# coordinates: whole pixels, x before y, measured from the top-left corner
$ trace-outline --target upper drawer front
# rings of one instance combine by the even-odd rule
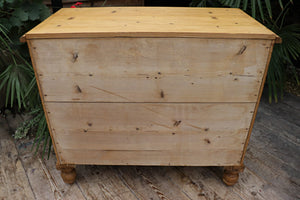
[[[36,68],[37,75],[46,101],[69,101],[92,102],[256,102],[271,44],[270,40],[211,39],[185,38],[95,38],[93,39],[39,39],[30,41],[31,50]]]

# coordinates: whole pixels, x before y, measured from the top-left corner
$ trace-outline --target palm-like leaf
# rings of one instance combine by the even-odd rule
[[[191,2],[190,6],[205,7],[210,6],[215,7],[218,3],[222,5],[223,6],[225,6],[233,8],[240,8],[247,12],[251,13],[252,17],[256,18],[258,17],[264,21],[265,17],[265,13],[267,13],[268,17],[272,19],[273,14],[272,12],[272,8],[271,1],[269,0],[219,0],[195,0]],[[283,5],[282,0],[277,0],[279,5],[280,5],[281,9],[283,9]],[[259,16],[258,14],[259,11]]]
[[[297,60],[300,55],[300,25],[292,24],[294,25],[289,25],[281,29],[278,34],[282,39],[282,44],[278,44],[274,46],[274,48],[268,72],[267,81],[269,86],[268,91],[269,89],[269,101],[272,102],[272,97],[274,97],[276,103],[278,100],[278,94],[277,89],[279,89],[282,97],[283,92],[284,84],[286,80],[286,65],[293,65],[293,60]],[[300,83],[297,76],[295,72],[295,78],[298,84]]]
[[[20,138],[24,137],[28,134],[29,130],[36,130],[35,138],[33,147],[35,146],[37,150],[41,145],[42,140],[43,142],[43,152],[42,156],[44,156],[47,145],[48,147],[48,157],[49,157],[52,144],[49,134],[45,117],[42,107],[33,70],[31,66],[19,53],[17,49],[13,49],[13,42],[7,34],[5,27],[0,24],[0,51],[2,52],[0,55],[0,91],[4,90],[6,95],[5,102],[7,106],[13,107],[15,102],[17,103],[19,109],[24,108],[28,108],[30,109],[36,107],[31,113],[33,116],[33,118],[23,123],[23,125],[16,130],[15,134],[15,138]],[[8,66],[7,63],[11,63]]]

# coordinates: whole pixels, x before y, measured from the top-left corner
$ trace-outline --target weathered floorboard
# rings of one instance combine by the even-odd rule
[[[77,166],[78,178],[73,185],[66,184],[61,180],[60,172],[55,169],[56,157],[52,154],[49,160],[43,160],[38,156],[34,156],[30,149],[32,142],[28,139],[19,141],[15,144],[7,129],[4,119],[0,119],[0,170],[0,199],[8,200],[13,199],[27,199],[48,200],[65,199],[76,200],[119,199],[124,200],[133,199],[151,199],[155,200],[170,199],[190,199],[246,200],[292,200],[299,199],[300,184],[299,169],[299,136],[300,128],[295,120],[299,110],[299,97],[287,96],[286,100],[274,106],[261,102],[260,106],[245,159],[246,169],[240,176],[239,182],[234,187],[227,187],[221,181],[221,168],[217,167],[147,167],[125,166]],[[276,108],[284,108],[282,115]],[[11,124],[11,128],[16,126]]]
[[[273,187],[282,194],[289,194],[282,199],[299,199],[300,181],[300,153],[299,155],[300,147],[300,127],[295,117],[299,115],[300,111],[300,107],[295,104],[297,98],[299,103],[299,97],[286,97],[287,100],[273,106],[266,103],[262,102],[258,112],[255,125],[252,134],[252,141],[249,145],[246,156],[245,164],[256,174],[261,177]],[[279,112],[282,108],[286,109],[284,113]],[[289,105],[289,101],[294,104]]]
[[[79,187],[84,195],[88,200],[100,199],[115,200],[124,200],[128,199],[133,200],[138,199],[127,186],[119,177],[117,173],[111,167],[107,166],[77,166],[78,174],[77,183]]]
[[[138,173],[137,168],[134,166],[130,167],[126,166],[116,166],[112,168],[118,175],[119,177],[124,183],[135,195],[138,199],[148,199],[159,200],[161,199],[159,195],[160,195],[159,191],[157,189],[153,189],[149,184],[149,182],[146,182],[144,178],[141,175],[141,173]]]
[[[209,199],[211,199],[240,200],[242,199],[239,195],[234,193],[232,189],[232,187],[228,187],[224,185],[221,181],[220,177],[217,176],[211,169],[212,168],[203,167],[199,168],[193,167],[181,167],[176,169],[178,169],[178,170],[190,179],[195,184],[202,189],[202,193],[199,195],[203,195]]]
[[[54,154],[51,155],[51,159],[47,160],[42,159],[39,154],[34,157],[34,152],[30,151],[31,143],[30,141],[25,148],[22,143],[18,145],[18,150],[24,167],[29,180],[32,186],[32,189],[35,195],[36,199],[46,200],[61,199],[67,200],[80,199],[84,199],[84,197],[76,184],[72,185],[65,184],[62,180],[60,175],[60,171],[57,170],[55,166],[56,160]]]
[[[0,199],[10,200],[11,199],[26,199],[30,200],[35,198],[34,194],[32,190],[32,186],[29,181],[26,174],[14,143],[12,138],[8,133],[8,127],[5,121],[0,117]]]

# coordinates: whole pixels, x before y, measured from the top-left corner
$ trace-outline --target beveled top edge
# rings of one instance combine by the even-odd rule
[[[48,38],[60,38],[105,37],[188,37],[211,38],[231,38],[264,39],[276,39],[278,36],[241,10],[236,8],[201,8],[179,7],[99,7],[97,8],[64,8],[60,10],[31,30],[25,34],[25,39]]]

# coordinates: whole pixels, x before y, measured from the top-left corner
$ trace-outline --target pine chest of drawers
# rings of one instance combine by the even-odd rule
[[[94,8],[62,9],[23,36],[29,47],[42,101],[58,162],[64,181],[70,183],[75,180],[75,165],[89,164],[102,165],[164,165],[187,166],[225,166],[223,180],[230,185],[237,181],[238,173],[242,168],[244,156],[258,106],[273,46],[279,37],[239,9],[210,8],[112,7],[110,8]]]

